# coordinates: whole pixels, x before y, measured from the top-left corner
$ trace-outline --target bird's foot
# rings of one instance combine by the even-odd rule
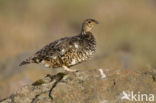
[[[78,70],[74,70],[70,69],[66,66],[63,66],[64,70],[68,71],[69,72],[78,72]]]

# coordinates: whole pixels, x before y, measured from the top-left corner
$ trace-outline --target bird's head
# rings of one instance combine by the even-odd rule
[[[99,24],[98,21],[97,21],[94,19],[87,19],[83,22],[82,27],[82,33],[85,34],[86,32],[90,32],[94,27],[96,24]]]

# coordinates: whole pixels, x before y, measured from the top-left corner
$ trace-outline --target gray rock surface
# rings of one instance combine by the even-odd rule
[[[100,72],[99,73],[99,68],[82,70],[78,72],[74,73],[67,73],[61,72],[54,75],[49,74],[43,78],[39,80],[38,80],[31,85],[27,85],[19,89],[16,93],[5,99],[1,100],[1,103],[132,103],[132,101],[128,100],[120,100],[123,96],[123,92],[133,92],[139,95],[144,94],[154,94],[155,97],[156,95],[156,78],[155,80],[156,75],[154,69],[149,68],[123,69],[116,65],[115,67],[101,69],[103,73],[106,77],[102,78],[102,76]],[[144,103],[147,103],[144,98],[144,100],[140,102]]]

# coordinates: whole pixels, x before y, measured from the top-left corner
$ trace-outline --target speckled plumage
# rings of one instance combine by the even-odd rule
[[[93,19],[88,19],[83,22],[82,27],[81,33],[75,36],[69,37],[65,37],[55,41],[46,46],[34,54],[35,55],[27,59],[20,64],[21,65],[32,63],[40,63],[44,65],[45,67],[52,68],[64,67],[68,69],[69,68],[74,65],[78,64],[86,60],[94,54],[96,50],[96,42],[94,37],[91,31],[89,31],[93,28],[94,24],[97,24],[97,21]],[[90,25],[90,29],[89,27]]]

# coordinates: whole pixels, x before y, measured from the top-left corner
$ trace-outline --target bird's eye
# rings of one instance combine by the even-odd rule
[[[89,25],[91,22],[92,21],[88,21]]]

